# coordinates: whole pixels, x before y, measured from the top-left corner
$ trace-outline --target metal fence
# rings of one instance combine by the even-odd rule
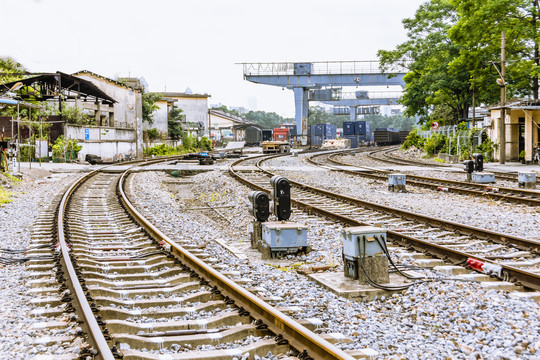
[[[435,133],[443,135],[447,137],[447,146],[449,155],[456,155],[461,158],[463,149],[467,147],[471,148],[471,149],[482,144],[482,135],[485,130],[484,128],[480,129],[472,129],[472,135],[470,130],[465,130],[457,131],[457,125],[453,125],[451,126],[442,126],[435,130],[419,131],[417,132],[420,137],[424,139],[430,138]],[[455,151],[452,149],[455,148]]]

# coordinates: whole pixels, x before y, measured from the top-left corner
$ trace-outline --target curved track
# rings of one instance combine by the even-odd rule
[[[58,239],[60,243],[62,270],[58,269],[59,280],[64,282],[70,290],[68,296],[85,328],[92,348],[89,352],[99,359],[162,359],[161,349],[168,348],[167,359],[223,359],[241,355],[247,352],[263,356],[270,352],[283,355],[291,350],[304,359],[352,359],[352,357],[257,297],[214,269],[194,254],[197,249],[189,249],[172,241],[144,218],[131,204],[123,187],[129,173],[105,169],[88,174],[72,185],[63,197],[57,216]],[[205,346],[211,346],[212,350],[204,351]]]
[[[407,174],[407,184],[436,190],[475,196],[487,197],[494,200],[505,201],[530,205],[535,206],[540,206],[540,192],[532,190],[485,185],[473,183]],[[388,175],[394,172],[371,168],[361,168],[345,162],[339,158],[347,152],[339,152],[335,153],[330,153],[316,154],[308,157],[308,161],[316,165],[329,167],[335,170],[344,172],[360,176],[372,178],[383,181],[387,181]]]
[[[392,151],[393,152],[400,147],[393,147],[388,149],[381,149],[371,152],[369,155],[372,159],[389,163],[400,165],[426,166],[433,167],[449,167],[452,165],[444,164],[439,164],[431,162],[429,163],[417,160],[405,159],[391,155]],[[494,174],[497,179],[502,180],[508,181],[517,182],[519,176],[515,173],[511,172],[491,171],[490,172]],[[540,184],[540,179],[537,179],[537,184]]]
[[[309,212],[314,212],[351,226],[368,225],[377,225],[386,227],[389,240],[424,253],[430,254],[453,263],[463,264],[470,259],[493,265],[498,270],[498,277],[536,290],[540,290],[540,272],[538,254],[540,250],[540,242],[533,240],[496,232],[425,216],[345,196],[297,182],[291,181],[293,187],[291,191],[293,204]],[[269,178],[275,174],[261,168],[261,163],[269,157],[238,160],[230,166],[230,174],[250,187],[270,193]],[[252,163],[256,163],[258,171],[254,171]]]

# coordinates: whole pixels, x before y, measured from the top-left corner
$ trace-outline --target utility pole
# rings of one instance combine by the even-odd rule
[[[500,145],[499,154],[499,164],[505,164],[506,150],[506,136],[505,119],[506,115],[505,111],[506,101],[506,92],[505,69],[505,32],[503,29],[501,39],[501,74],[502,80],[500,84],[501,88],[501,105],[499,127],[499,147]]]

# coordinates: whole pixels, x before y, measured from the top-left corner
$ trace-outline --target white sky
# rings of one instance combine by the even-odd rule
[[[112,78],[120,76],[145,77],[151,91],[184,91],[188,86],[196,93],[207,93],[211,95],[210,104],[222,103],[230,107],[242,106],[249,109],[271,111],[287,117],[294,117],[293,92],[276,87],[254,84],[243,80],[241,62],[335,61],[374,60],[379,49],[392,49],[406,39],[401,20],[413,16],[416,10],[425,0],[287,0],[260,1],[252,0],[90,0],[0,0],[2,19],[2,31],[0,37],[0,56],[11,56],[32,72],[51,72],[60,71],[71,73],[84,69]]]

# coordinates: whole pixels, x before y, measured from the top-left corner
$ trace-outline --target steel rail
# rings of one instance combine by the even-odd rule
[[[98,324],[79,281],[70,256],[70,250],[65,240],[64,223],[65,214],[69,200],[72,195],[80,185],[99,172],[99,170],[94,170],[73,183],[63,196],[59,208],[57,219],[58,240],[62,256],[64,268],[68,277],[67,281],[75,300],[78,305],[77,310],[83,321],[83,325],[87,330],[86,332],[89,338],[91,344],[97,352],[95,359],[114,360],[114,356]]]
[[[275,335],[282,334],[292,347],[301,352],[306,350],[308,354],[316,359],[342,359],[353,360],[353,357],[320,337],[291,318],[254,295],[205,263],[192,254],[186,249],[172,240],[151,223],[131,204],[124,190],[124,184],[130,171],[126,171],[119,180],[118,192],[123,205],[137,223],[145,229],[153,237],[160,242],[164,241],[170,245],[173,253],[182,261],[206,279],[218,287],[223,294],[234,300],[236,304],[247,310],[253,317],[261,319]]]
[[[144,163],[148,164],[170,160],[170,158],[162,158],[153,160],[136,160],[128,162],[111,165],[105,165],[81,177],[73,183],[64,194],[58,207],[57,222],[57,233],[59,246],[62,258],[61,262],[67,276],[67,284],[78,306],[76,310],[81,317],[82,325],[86,330],[90,343],[98,353],[94,355],[94,359],[109,360],[115,360],[114,356],[106,340],[87,300],[86,295],[80,283],[71,258],[71,252],[66,241],[65,226],[65,221],[67,207],[70,200],[75,191],[86,181],[108,167],[126,165],[137,165],[140,163]]]
[[[436,164],[429,164],[412,160],[399,158],[388,155],[389,152],[394,151],[392,150],[385,149],[387,150],[377,150],[368,155],[376,160],[401,165],[427,166],[430,167],[450,167],[450,165]],[[497,177],[503,180],[511,181],[512,180],[517,180],[517,175],[511,172],[489,171]],[[386,158],[379,158],[372,155],[374,153],[383,151],[387,151],[382,155]],[[537,179],[536,184],[540,183],[540,179]]]
[[[529,190],[481,185],[473,183],[468,183],[452,180],[433,178],[407,174],[407,182],[413,185],[431,189],[437,189],[441,187],[445,187],[452,192],[468,195],[475,195],[495,199],[515,202],[516,203],[527,204],[533,206],[540,206],[540,192]],[[383,174],[391,174],[391,171],[369,168],[373,173],[366,173],[343,168],[337,168],[334,170],[354,174],[360,176],[368,177],[382,180],[386,179]],[[332,158],[341,153],[336,153],[331,155],[323,154],[328,156],[328,161],[345,166],[356,166],[348,164]],[[315,155],[308,157],[308,161],[313,164],[321,166],[321,164],[316,162],[313,158],[321,155]],[[486,191],[487,188],[496,188],[499,192]],[[523,196],[515,195],[517,194],[523,194]]]
[[[289,180],[294,185],[304,190],[339,199],[345,202],[373,208],[398,214],[403,217],[418,220],[419,216],[425,222],[435,226],[449,226],[452,230],[456,230],[485,238],[487,234],[491,240],[506,244],[514,241],[518,244],[523,242],[529,250],[539,252],[540,242],[530,240],[456,223],[448,222],[444,220],[432,218],[410,212],[404,211],[338,194],[322,189],[309,186],[295,181]],[[408,245],[422,252],[427,251],[431,254],[445,259],[449,259],[461,263],[470,258],[501,266],[505,277],[532,289],[540,290],[540,275],[502,264],[474,255],[448,248],[412,237],[393,230],[387,230],[388,238],[401,244]],[[292,203],[309,212],[314,212],[352,226],[365,225],[370,225],[342,215],[337,214],[316,206],[291,198]],[[235,172],[232,168],[244,159],[240,159],[232,164],[229,169],[232,176],[248,186],[269,193],[268,189],[252,183]],[[274,175],[270,171],[261,169],[266,175]]]
[[[316,193],[322,194],[328,197],[338,198],[342,201],[356,205],[371,208],[375,210],[393,214],[411,220],[420,220],[425,223],[433,226],[442,227],[454,231],[460,231],[461,233],[473,235],[480,238],[489,239],[506,245],[511,244],[515,245],[525,250],[540,253],[540,242],[508,234],[500,233],[494,231],[483,229],[468,225],[449,221],[404,210],[398,209],[368,201],[339,194],[323,189],[314,187],[289,179],[290,183],[306,190]],[[261,168],[267,175],[272,176],[276,174]],[[266,160],[262,159],[259,162]]]

